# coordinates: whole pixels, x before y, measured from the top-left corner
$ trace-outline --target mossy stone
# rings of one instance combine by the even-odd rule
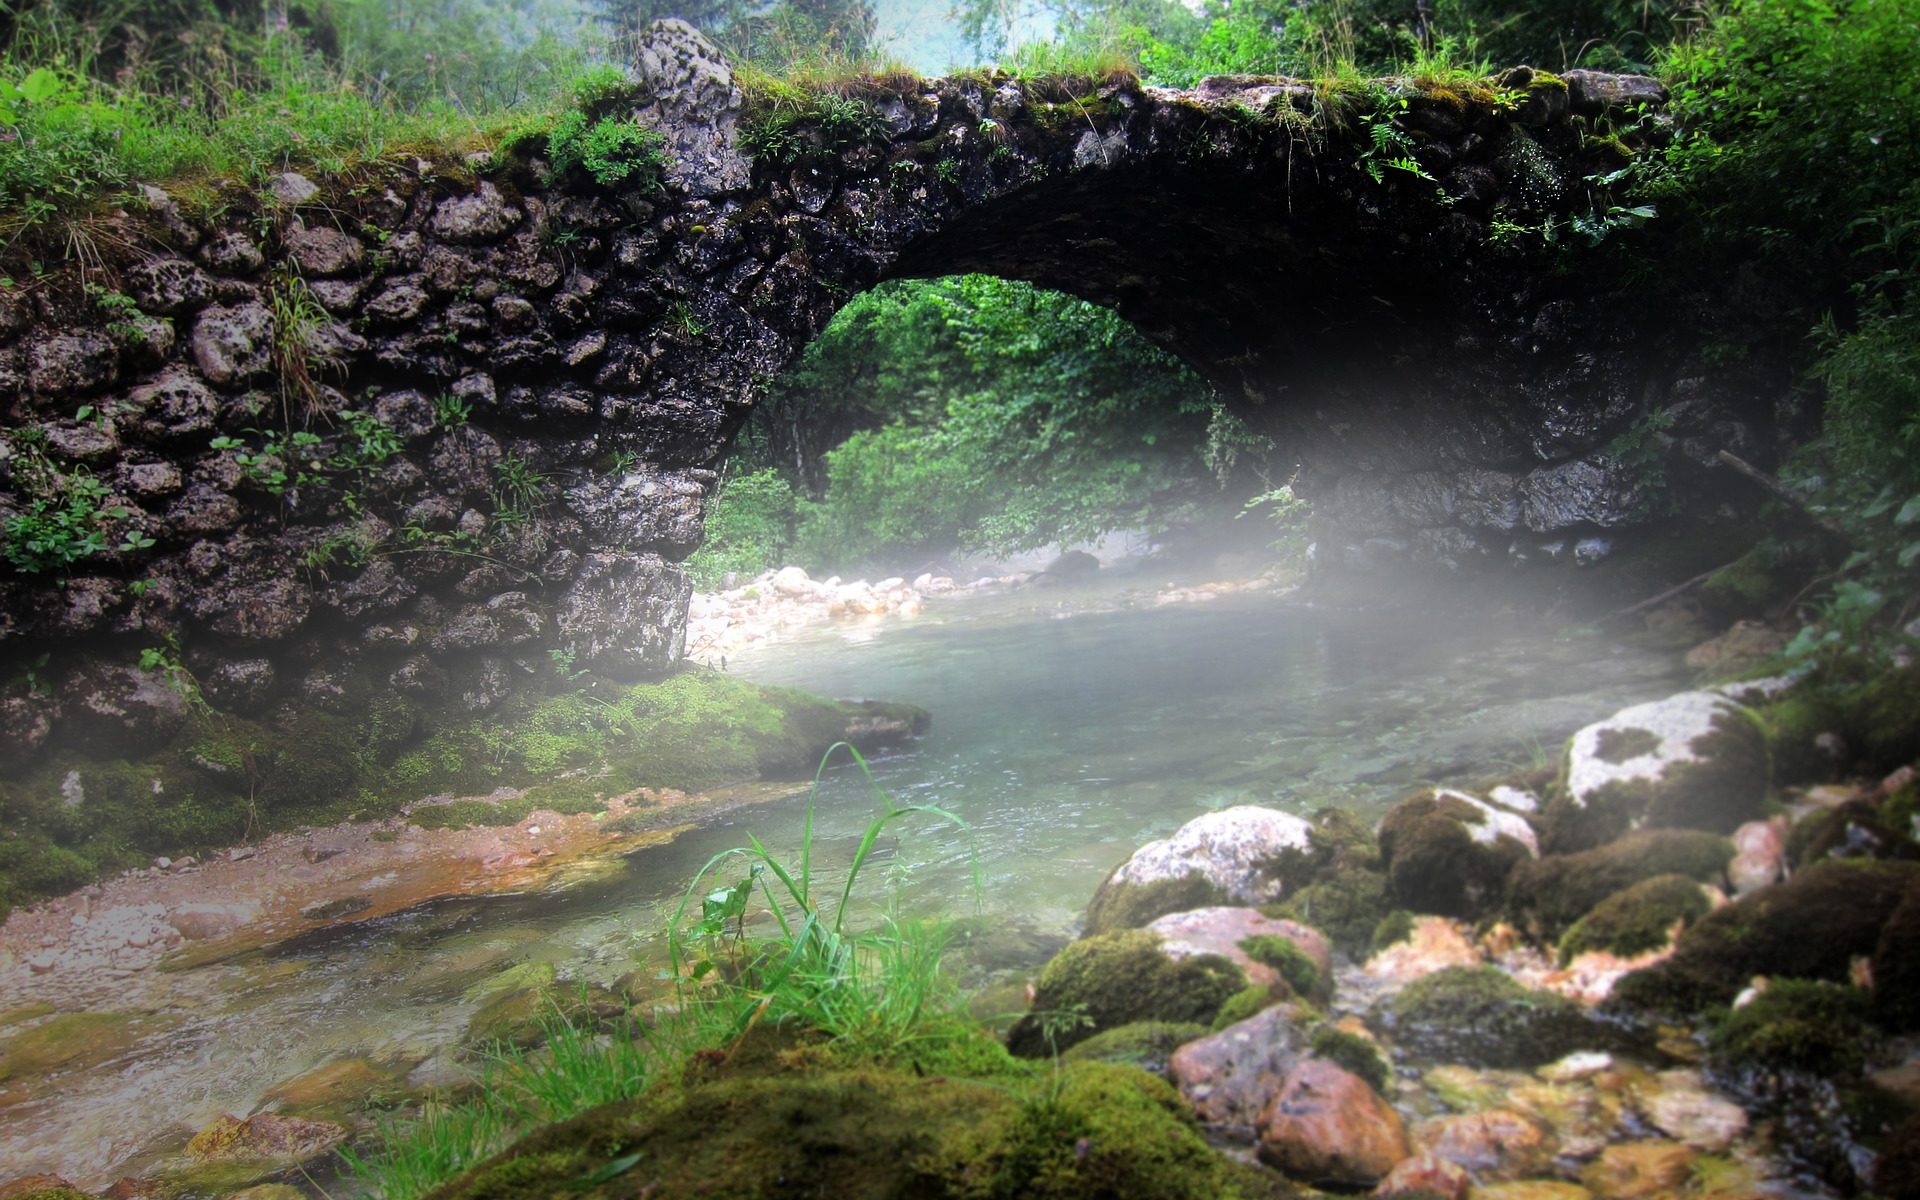
[[[1729,1001],[1757,975],[1837,981],[1848,978],[1853,957],[1874,954],[1884,926],[1920,877],[1920,864],[1893,861],[1837,860],[1816,865],[1785,882],[1754,893],[1704,915],[1684,932],[1671,958],[1625,977],[1615,987],[1608,1006],[1622,1010],[1686,1014]]]
[[[1529,990],[1495,967],[1448,967],[1423,977],[1375,1007],[1370,1022],[1390,1036],[1396,1049],[1409,1057],[1430,1062],[1458,1063],[1481,1068],[1527,1069],[1563,1058],[1573,1051],[1608,1047],[1619,1042],[1617,1034],[1591,1019],[1578,1003],[1552,993]]]
[[[1221,1004],[1206,1032],[1217,1033],[1291,998],[1289,989],[1280,986],[1272,987],[1249,985],[1230,996]]]
[[[1422,793],[1402,801],[1383,818],[1379,834],[1380,851],[1386,865],[1389,893],[1396,904],[1418,913],[1467,918],[1482,916],[1504,895],[1506,877],[1515,865],[1532,857],[1526,844],[1495,829],[1493,812],[1461,795],[1442,790]]]
[[[1760,814],[1771,774],[1768,741],[1762,723],[1752,711],[1712,692],[1687,692],[1624,710],[1578,731],[1568,744],[1563,784],[1549,800],[1543,815],[1546,847],[1557,854],[1593,848],[1631,831],[1653,828],[1685,828],[1727,833]]]
[[[1318,1004],[1325,1004],[1331,994],[1331,982],[1322,972],[1314,959],[1289,938],[1266,934],[1243,938],[1238,944],[1240,950],[1255,962],[1273,968],[1294,995]]]
[[[1140,928],[1160,916],[1228,903],[1228,894],[1196,870],[1180,877],[1139,883],[1116,880],[1117,866],[1096,892],[1088,907],[1084,932],[1089,936],[1116,930]]]
[[[1384,1096],[1390,1095],[1392,1076],[1390,1063],[1377,1044],[1363,1035],[1324,1023],[1314,1029],[1309,1039],[1309,1048],[1314,1055],[1332,1062],[1365,1081],[1377,1092]]]
[[[1807,816],[1794,825],[1787,838],[1786,850],[1789,863],[1797,870],[1821,861],[1836,858],[1920,858],[1920,848],[1904,830],[1883,820],[1881,812],[1866,801],[1855,800]]]
[[[1263,906],[1261,912],[1270,917],[1297,921],[1325,933],[1335,949],[1354,960],[1366,955],[1373,930],[1392,907],[1384,874],[1357,864],[1332,868],[1313,883],[1274,905]]]
[[[1517,865],[1509,879],[1507,910],[1512,919],[1544,940],[1555,940],[1603,900],[1636,884],[1661,875],[1678,874],[1700,882],[1720,882],[1736,850],[1727,838],[1706,832],[1682,830],[1652,830],[1631,834],[1603,846],[1578,853],[1551,855]]]
[[[1037,1057],[1064,1049],[1100,1031],[1143,1020],[1209,1022],[1224,1001],[1248,982],[1240,969],[1222,955],[1204,954],[1175,961],[1161,951],[1159,936],[1140,930],[1123,930],[1102,934],[1070,944],[1047,964],[1036,983],[1033,1011],[1021,1018],[1008,1033],[1007,1045],[1016,1056]],[[1047,1037],[1046,1014],[1077,1014],[1084,1020],[1069,1020]]]
[[[1404,909],[1396,909],[1381,918],[1370,935],[1369,948],[1372,953],[1377,953],[1397,944],[1408,941],[1413,937],[1417,923],[1415,915]]]
[[[636,1101],[597,1109],[533,1134],[439,1190],[440,1200],[543,1200],[571,1180],[588,1178],[615,1160],[637,1154],[634,1165],[590,1187],[602,1200],[668,1200],[723,1196],[738,1200],[826,1194],[851,1200],[912,1197],[988,1200],[1154,1197],[1158,1200],[1240,1200],[1285,1194],[1208,1148],[1172,1087],[1141,1070],[1104,1063],[1065,1064],[1056,1078],[1026,1088],[878,1070],[768,1071],[656,1090]]]
[[[1890,1029],[1904,1033],[1920,1030],[1920,883],[1909,887],[1880,930],[1871,961],[1874,1009],[1877,1018]]]
[[[106,1012],[69,1012],[58,1014],[9,1036],[0,1046],[0,1080],[89,1068],[104,1063],[130,1048],[145,1032],[143,1020],[135,1014]]]
[[[1866,1066],[1879,1036],[1870,1021],[1870,1000],[1862,990],[1827,981],[1784,979],[1774,981],[1743,1006],[1729,1011],[1713,1025],[1708,1042],[1710,1066],[1723,1078],[1756,1071],[1766,1073],[1798,1072],[1828,1076],[1858,1075]]]
[[[463,1040],[470,1047],[511,1046],[524,1049],[544,1045],[557,1022],[598,1033],[613,1028],[626,1012],[626,1004],[610,990],[595,984],[584,987],[559,984],[545,988],[496,992],[470,1017]]]
[[[1197,1023],[1184,1022],[1141,1021],[1132,1023],[1098,1033],[1074,1045],[1062,1054],[1062,1062],[1087,1061],[1135,1066],[1162,1077],[1167,1077],[1171,1056],[1181,1045],[1208,1035],[1208,1027]]]
[[[1665,946],[1676,922],[1691,922],[1708,912],[1712,905],[1699,883],[1683,875],[1671,874],[1647,879],[1602,901],[1569,929],[1559,942],[1558,950],[1562,964],[1585,952],[1602,951],[1627,957]]]

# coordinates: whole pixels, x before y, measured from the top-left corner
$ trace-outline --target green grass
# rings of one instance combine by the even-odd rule
[[[471,1099],[431,1103],[418,1115],[380,1123],[374,1148],[342,1154],[351,1175],[384,1200],[415,1200],[532,1130],[641,1093],[659,1081],[678,1078],[700,1052],[728,1054],[756,1027],[782,1026],[821,1037],[826,1061],[836,1065],[891,1064],[925,1072],[985,1076],[1022,1072],[992,1037],[963,1014],[962,1000],[940,968],[949,933],[944,923],[903,920],[889,913],[873,930],[853,932],[846,925],[856,887],[883,831],[909,817],[930,817],[966,827],[957,817],[933,806],[897,805],[876,786],[863,758],[843,742],[820,760],[797,858],[784,861],[756,839],[713,856],[692,879],[669,924],[673,1000],[644,1023],[629,1021],[605,1037],[555,1011],[542,1022],[546,1046],[536,1052],[498,1045],[488,1049]],[[829,906],[817,893],[813,851],[814,815],[820,776],[842,748],[866,778],[881,806],[861,837],[844,883]],[[753,940],[744,933],[756,890],[775,919],[778,936]],[[715,887],[717,871],[735,861],[748,865],[740,880]]]

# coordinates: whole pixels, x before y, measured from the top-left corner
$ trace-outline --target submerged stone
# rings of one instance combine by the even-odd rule
[[[1376,1006],[1369,1020],[1386,1034],[1401,1053],[1421,1061],[1459,1063],[1476,1067],[1529,1068],[1560,1059],[1577,1050],[1605,1048],[1619,1040],[1618,1034],[1592,1020],[1579,1004],[1551,993],[1530,990],[1494,967],[1450,967],[1423,978]]]
[[[1288,1176],[1317,1186],[1341,1188],[1372,1187],[1410,1153],[1401,1117],[1366,1082],[1328,1061],[1308,1058],[1292,1070],[1259,1119],[1259,1158]]]

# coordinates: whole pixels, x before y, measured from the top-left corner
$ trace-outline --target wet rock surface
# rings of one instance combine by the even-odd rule
[[[367,661],[384,676],[404,655],[372,629],[410,622],[455,693],[498,666],[444,629],[464,605],[519,591],[547,620],[500,656],[511,671],[539,671],[554,652],[626,677],[660,674],[682,653],[689,590],[675,563],[697,543],[714,464],[758,392],[822,328],[847,292],[897,274],[994,270],[1110,304],[1234,397],[1323,394],[1318,407],[1250,402],[1301,455],[1332,546],[1371,540],[1463,563],[1514,531],[1610,526],[1625,520],[1619,498],[1591,483],[1591,452],[1626,421],[1625,389],[1642,356],[1602,297],[1560,297],[1540,255],[1486,252],[1491,211],[1522,217],[1493,167],[1521,140],[1571,176],[1599,169],[1584,123],[1612,118],[1635,85],[1592,76],[1580,107],[1542,98],[1539,113],[1489,109],[1457,113],[1431,187],[1383,190],[1337,137],[1295,171],[1236,113],[1312,107],[1305,93],[1258,82],[1215,81],[1192,95],[1124,83],[1073,85],[1071,98],[1006,76],[881,84],[857,102],[876,114],[872,135],[843,148],[803,120],[796,162],[750,164],[734,142],[755,119],[724,60],[688,26],[664,22],[637,49],[633,115],[667,136],[663,191],[552,181],[503,155],[452,173],[387,162],[367,187],[283,173],[264,181],[250,212],[197,225],[155,188],[126,233],[153,250],[127,266],[127,291],[147,321],[172,320],[178,343],[121,346],[87,305],[55,299],[5,334],[25,366],[5,384],[23,430],[42,432],[61,478],[82,467],[131,483],[112,565],[153,586],[76,609],[44,574],[8,578],[0,655],[31,644],[54,649],[53,676],[75,669],[67,652],[110,633],[172,640],[208,671],[238,643],[276,667],[272,679],[214,702],[268,704],[295,694],[301,656]],[[1230,280],[1252,268],[1324,303],[1280,322],[1244,298],[1281,292],[1255,287],[1141,288],[1139,280]],[[380,602],[317,603],[381,572]],[[1393,333],[1344,317],[1348,303],[1397,311]],[[299,368],[273,314],[305,312]],[[18,473],[0,482],[0,507],[19,509],[35,486]],[[541,232],[558,224],[589,235],[560,253]],[[1077,113],[1088,104],[1102,113],[1092,143]],[[1608,126],[1631,141],[1658,136],[1653,126]],[[1482,306],[1435,301],[1465,293],[1502,297]],[[106,417],[70,422],[77,396]],[[1390,420],[1366,397],[1400,396]],[[1185,152],[1199,140],[1219,148],[1206,162]],[[65,712],[54,709],[49,739],[65,738]],[[1101,247],[1147,248],[1144,261]]]

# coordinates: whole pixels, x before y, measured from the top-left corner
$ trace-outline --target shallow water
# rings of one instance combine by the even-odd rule
[[[1680,680],[1671,651],[1525,626],[1506,614],[1417,621],[1404,612],[1366,616],[1315,612],[1258,594],[1226,597],[1205,605],[1114,609],[1110,592],[1094,598],[1028,593],[998,600],[949,601],[911,625],[823,632],[733,661],[735,674],[831,694],[911,700],[933,710],[933,730],[913,748],[873,763],[873,779],[900,803],[940,805],[967,825],[917,818],[892,825],[857,892],[868,907],[887,901],[910,913],[983,913],[965,974],[973,986],[1024,974],[1069,936],[1099,879],[1135,846],[1207,810],[1250,801],[1304,813],[1332,803],[1376,816],[1407,787],[1542,760],[1576,726]],[[451,1051],[474,1007],[466,988],[515,962],[552,961],[564,976],[608,982],[659,952],[666,918],[702,862],[752,833],[784,857],[799,847],[805,803],[790,800],[743,809],[565,889],[440,904],[316,936],[170,979],[163,1007],[178,1024],[101,1069],[60,1078],[36,1097],[0,1109],[0,1176],[47,1169],[94,1188],[148,1164],[223,1112],[247,1114],[273,1084],[338,1056],[415,1061],[414,1084],[448,1080],[458,1072]],[[832,769],[819,794],[814,866],[834,889],[879,801],[854,769]]]

